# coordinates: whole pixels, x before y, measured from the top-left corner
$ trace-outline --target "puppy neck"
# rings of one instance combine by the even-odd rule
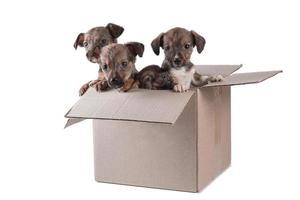
[[[178,69],[174,67],[172,63],[167,60],[164,60],[161,67],[163,70],[167,70],[169,71],[171,69],[177,70]],[[189,62],[185,65],[181,66],[178,70],[181,70],[183,67],[186,71],[190,71],[190,69],[195,65],[191,62]]]

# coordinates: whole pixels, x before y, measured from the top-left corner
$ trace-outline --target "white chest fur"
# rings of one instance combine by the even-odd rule
[[[187,90],[191,88],[190,87],[194,73],[195,73],[195,69],[196,68],[192,67],[187,70],[186,71],[186,67],[181,67],[183,68],[177,69],[172,68],[170,71],[170,73],[175,80],[176,84],[174,88],[175,91],[182,92]]]

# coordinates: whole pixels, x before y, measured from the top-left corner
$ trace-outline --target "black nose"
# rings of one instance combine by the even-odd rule
[[[90,51],[89,50],[86,54],[86,57],[89,58],[92,56],[92,52]]]
[[[175,58],[174,61],[175,64],[180,64],[181,63],[181,59],[179,58]]]
[[[110,81],[115,84],[119,81],[115,78],[114,78]]]
[[[112,84],[114,85],[118,85],[122,82],[120,80],[116,78],[112,78],[111,81]]]
[[[90,51],[86,53],[86,56],[88,60],[92,62],[92,52]]]

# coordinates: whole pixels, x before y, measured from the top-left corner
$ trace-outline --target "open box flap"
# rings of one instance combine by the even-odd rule
[[[73,125],[74,124],[78,123],[86,119],[82,118],[69,118],[66,123],[64,128],[66,128]]]
[[[249,84],[258,83],[263,81],[276,75],[277,74],[283,72],[281,71],[266,71],[262,72],[258,72],[240,73],[232,74],[232,75],[225,77],[224,81],[217,82],[206,84],[208,85],[202,86],[205,87],[224,86],[240,85],[245,84]]]
[[[95,119],[120,120],[131,121],[136,121],[158,123],[174,124],[182,112],[195,91],[191,91],[183,93],[177,93],[165,90],[151,90],[135,89],[125,93],[112,90],[98,93],[94,88],[90,88],[78,101],[65,116],[66,118]],[[77,123],[74,119],[68,121],[67,126]]]
[[[202,75],[213,75],[211,76],[218,75],[223,75],[221,76],[226,77],[233,73],[242,67],[241,63],[240,65],[195,65],[196,72]]]

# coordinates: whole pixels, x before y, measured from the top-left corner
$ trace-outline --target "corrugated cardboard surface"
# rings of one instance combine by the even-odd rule
[[[247,84],[258,83],[263,81],[276,75],[277,74],[283,72],[281,71],[266,71],[264,72],[257,72],[241,73],[233,74],[229,76],[226,77],[224,81],[210,83],[202,87],[222,86],[238,85]]]
[[[242,66],[240,65],[217,66],[197,66],[197,71],[206,75],[213,75],[222,74],[225,78],[223,82],[210,83],[197,90],[184,93],[177,93],[170,91],[163,91],[143,90],[139,89],[124,93],[113,90],[101,93],[97,93],[94,89],[90,89],[72,108],[66,115],[69,119],[66,127],[87,118],[94,119],[93,127],[94,133],[95,177],[97,181],[150,187],[185,191],[196,192],[201,190],[229,166],[231,161],[230,122],[230,85],[257,83],[273,76],[282,71],[259,72],[231,74]]]
[[[136,89],[126,93],[115,90],[106,91],[101,93],[97,92],[92,88],[90,88],[85,95],[80,98],[80,99],[65,116],[71,118],[105,119],[122,120],[167,123],[172,124],[176,121],[194,92],[195,91],[191,91],[183,93],[176,93],[172,91],[164,90],[148,90]]]
[[[230,131],[231,121],[230,110],[230,87],[212,87],[210,88],[202,88],[197,91],[198,101],[198,190],[200,191],[230,165],[231,157],[231,142]]]
[[[242,65],[195,65],[196,70],[199,74],[204,75],[223,75],[224,77],[228,76],[236,71],[242,67]]]
[[[197,142],[196,119],[196,94],[194,94],[187,105],[182,114],[174,125],[126,121],[104,120],[94,120],[94,141],[95,163],[95,177],[97,181],[159,188],[197,192],[197,159],[196,146]]]

